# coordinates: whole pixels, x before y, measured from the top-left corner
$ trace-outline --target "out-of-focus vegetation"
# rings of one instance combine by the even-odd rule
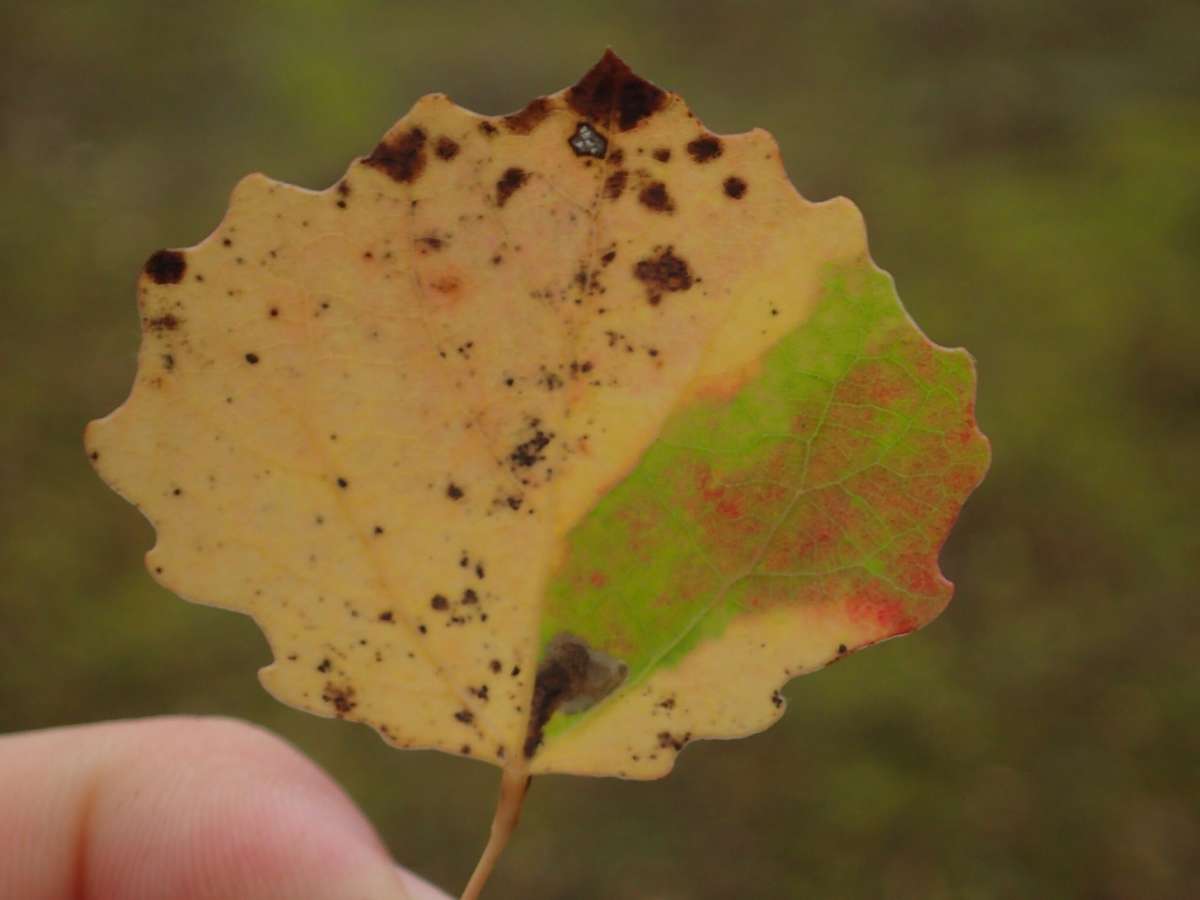
[[[1193,895],[1200,862],[1200,520],[1196,465],[1200,458],[1200,6],[1190,2],[864,2],[852,4],[645,2],[585,4],[204,2],[8,3],[0,13],[0,410],[0,731],[163,712],[221,712],[259,721],[289,737],[328,768],[364,806],[405,863],[448,886],[462,883],[487,832],[497,773],[472,761],[389,750],[367,729],[311,718],[273,703],[253,679],[268,650],[248,619],[183,603],[156,587],[140,566],[152,530],[90,472],[80,447],[83,422],[118,405],[131,383],[138,332],[132,283],[150,250],[196,243],[220,220],[231,185],[250,169],[309,187],[326,187],[422,93],[444,90],[466,107],[498,114],[575,80],[610,43],[644,75],[682,92],[714,131],[767,127],[780,139],[794,183],[810,199],[847,194],[865,211],[875,258],[895,275],[908,309],[937,342],[968,346],[980,363],[979,421],[994,443],[993,473],[968,506],[943,556],[959,596],[930,629],[789,685],[790,714],[774,729],[749,741],[694,745],[668,780],[650,784],[546,778],[534,787],[521,830],[493,885],[497,898],[1179,898]]]

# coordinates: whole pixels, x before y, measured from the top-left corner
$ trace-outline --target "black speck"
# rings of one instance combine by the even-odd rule
[[[461,487],[454,483],[450,483],[446,489],[446,495],[449,499],[457,501],[463,497],[464,493]]]
[[[252,365],[259,364],[260,358],[256,353],[250,352],[245,354],[245,358],[246,362]]]
[[[348,488],[349,482],[345,477],[338,477],[336,482],[339,488],[345,489]]]

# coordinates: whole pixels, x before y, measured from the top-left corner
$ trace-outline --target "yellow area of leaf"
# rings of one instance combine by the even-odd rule
[[[250,614],[265,632],[276,660],[260,674],[270,693],[295,707],[370,724],[395,746],[432,748],[520,766],[534,688],[543,592],[569,529],[635,465],[669,415],[696,396],[734,393],[766,350],[810,315],[825,267],[866,257],[859,212],[846,200],[809,204],[789,185],[773,138],[761,130],[729,137],[709,134],[679,97],[646,84],[610,54],[574,88],[536,101],[514,117],[480,117],[437,95],[426,96],[333,188],[315,193],[251,175],[235,188],[226,219],[205,242],[152,257],[137,286],[144,333],[135,385],[125,405],[89,427],[86,443],[102,476],[151,520],[159,538],[147,561],[159,581],[185,598]],[[745,734],[769,724],[758,677],[825,662],[795,645],[760,654],[758,629],[789,628],[786,609],[732,629],[655,679],[653,697],[679,680],[694,700],[698,732]],[[651,695],[634,692],[602,729],[589,729],[534,758],[535,771],[627,769],[622,733],[656,727]],[[631,774],[649,778],[668,770],[673,753]]]

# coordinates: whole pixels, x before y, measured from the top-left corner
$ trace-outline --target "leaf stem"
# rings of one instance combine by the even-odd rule
[[[524,799],[531,780],[524,766],[513,766],[502,769],[499,796],[488,842],[467,885],[459,900],[477,900],[488,880],[494,867],[519,821]]]

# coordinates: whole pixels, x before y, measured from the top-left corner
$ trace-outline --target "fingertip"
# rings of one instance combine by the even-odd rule
[[[59,730],[5,739],[4,754],[0,754],[0,780],[20,767],[6,765],[12,759],[36,755],[38,784],[21,785],[29,803],[67,783],[68,800],[52,805],[48,819],[24,821],[25,846],[41,846],[44,890],[21,896],[123,897],[132,900],[228,900],[278,900],[313,897],[371,900],[401,896],[443,897],[428,885],[396,868],[371,825],[338,786],[318,767],[285,742],[263,730],[233,720],[166,718]],[[4,867],[14,862],[0,858],[0,884],[31,884],[30,878],[5,878]],[[49,877],[51,867],[72,869]],[[75,773],[64,782],[60,776],[64,769]],[[53,893],[51,883],[69,892]]]

